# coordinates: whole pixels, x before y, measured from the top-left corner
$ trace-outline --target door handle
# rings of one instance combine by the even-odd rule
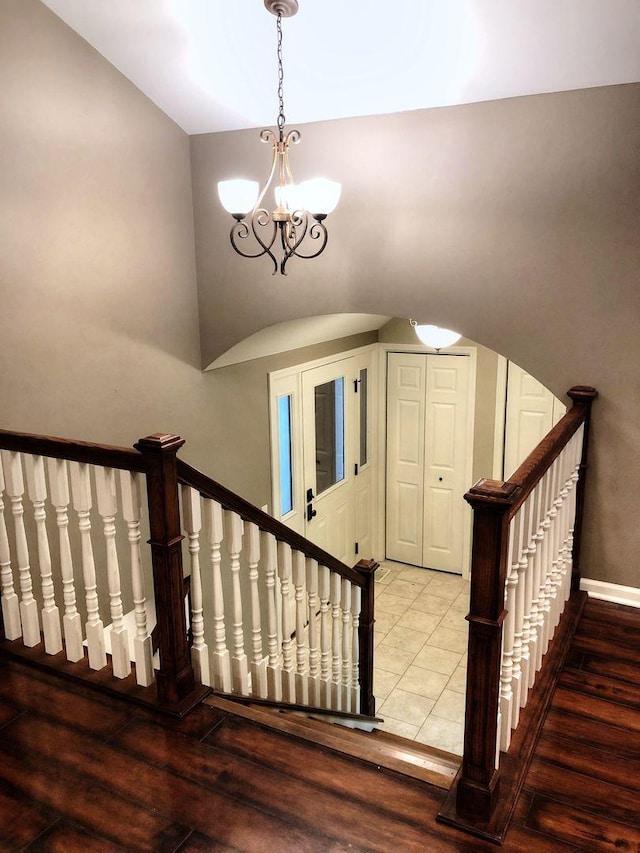
[[[306,501],[309,503],[313,500],[315,496],[314,496],[312,488],[308,488],[306,494]]]
[[[306,516],[307,518],[307,522],[309,522],[317,515],[317,511],[312,507],[312,503],[309,502],[307,505]]]

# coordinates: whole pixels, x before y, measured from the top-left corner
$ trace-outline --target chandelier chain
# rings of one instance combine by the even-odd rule
[[[284,105],[283,84],[284,77],[283,73],[282,50],[282,14],[278,11],[277,20],[277,47],[278,69],[278,89],[279,111],[277,123],[280,133],[281,140],[285,123]]]

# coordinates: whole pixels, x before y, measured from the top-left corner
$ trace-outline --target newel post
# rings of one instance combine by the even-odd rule
[[[370,716],[375,716],[375,699],[373,691],[374,643],[374,603],[375,597],[374,574],[380,565],[373,560],[360,560],[354,568],[365,578],[365,584],[362,589],[360,614],[358,628],[360,694],[360,713]]]
[[[578,472],[579,476],[576,487],[576,505],[574,526],[572,560],[572,575],[571,588],[573,592],[580,589],[580,557],[583,521],[585,486],[588,465],[587,458],[592,404],[598,394],[595,388],[588,386],[574,386],[566,393],[572,400],[574,406],[581,406],[585,408],[584,419],[584,428],[582,453]]]
[[[463,760],[456,793],[456,809],[459,815],[483,821],[488,821],[497,802],[499,789],[499,770],[497,766],[499,689],[500,683],[502,628],[506,613],[504,608],[509,534],[509,513],[517,487],[506,483],[481,479],[464,497],[474,509],[470,610],[468,616],[469,632],[466,705]]]
[[[158,698],[162,705],[177,705],[195,691],[195,684],[188,643],[185,613],[182,556],[182,541],[176,463],[176,453],[184,443],[183,439],[176,435],[155,434],[140,440],[134,447],[145,457],[152,558],[155,599],[159,640],[160,670],[156,673]]]

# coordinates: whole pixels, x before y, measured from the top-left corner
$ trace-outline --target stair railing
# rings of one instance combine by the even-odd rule
[[[501,838],[510,818],[510,808],[501,797],[501,769],[509,761],[512,738],[528,703],[535,706],[538,718],[546,703],[540,696],[539,675],[571,593],[579,590],[580,545],[591,404],[598,393],[591,387],[573,387],[568,393],[574,405],[507,481],[479,480],[464,497],[473,508],[473,533],[466,706],[463,763],[440,818],[494,839]],[[525,750],[520,748],[519,767],[509,764],[512,795],[524,776],[526,753],[530,754],[536,740]],[[553,679],[545,678],[543,687],[550,692]]]
[[[374,561],[363,560],[352,568],[182,461],[178,461],[178,478],[181,485],[183,529],[189,544],[192,585],[193,663],[201,681],[220,691],[275,702],[334,711],[338,713],[374,715],[373,679]],[[213,606],[203,612],[203,588]],[[209,649],[205,634],[214,645]]]
[[[142,702],[156,704],[169,712],[183,714],[212,687],[235,694],[373,716],[373,562],[361,561],[353,570],[176,458],[184,440],[173,435],[150,435],[129,449],[0,430],[0,573],[3,651]],[[288,605],[290,589],[294,589],[294,620]],[[207,536],[205,553],[201,555],[200,536]],[[244,625],[243,612],[250,613],[249,628]],[[185,605],[185,573],[190,581]]]

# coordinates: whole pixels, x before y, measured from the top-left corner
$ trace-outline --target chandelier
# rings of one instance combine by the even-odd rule
[[[261,130],[260,141],[272,144],[272,160],[270,174],[261,190],[257,181],[237,179],[218,182],[218,191],[221,203],[236,221],[230,232],[230,241],[235,251],[244,258],[257,258],[268,254],[274,265],[273,274],[286,274],[286,264],[292,256],[309,259],[319,256],[326,247],[328,235],[324,220],[335,209],[340,196],[341,184],[320,178],[295,184],[289,162],[289,147],[300,142],[300,132],[294,129],[285,132],[282,50],[282,18],[294,16],[298,10],[298,0],[264,0],[264,5],[277,19],[278,103],[277,134],[269,129]],[[266,193],[273,184],[275,205],[271,211],[264,205]]]
[[[433,325],[423,324],[419,324],[413,319],[409,321],[414,328],[417,336],[423,344],[437,350],[451,346],[457,342],[462,337],[459,333]]]

